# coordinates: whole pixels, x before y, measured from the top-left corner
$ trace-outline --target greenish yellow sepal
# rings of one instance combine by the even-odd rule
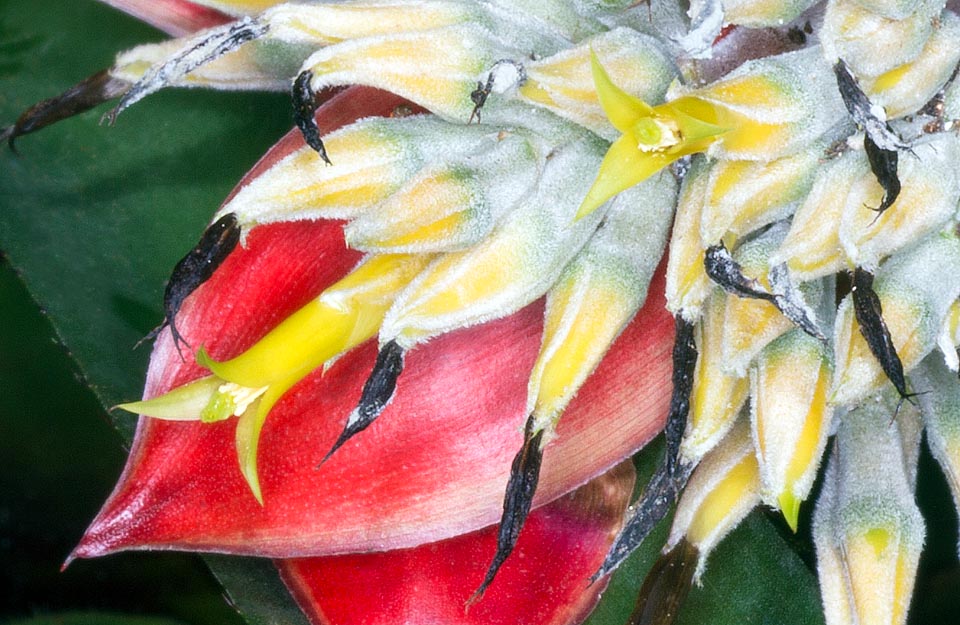
[[[699,580],[706,567],[706,560],[712,550],[759,502],[760,477],[747,422],[743,419],[726,435],[721,443],[705,456],[693,474],[678,504],[667,545],[669,549],[684,537],[698,549],[699,557],[693,579]]]
[[[578,219],[591,213],[616,194],[641,182],[683,156],[703,151],[727,129],[696,115],[715,117],[715,109],[706,102],[693,102],[691,97],[682,103],[667,103],[654,107],[623,91],[612,82],[596,56],[592,53],[591,61],[598,97],[605,113],[613,126],[623,133],[611,146],[603,160],[595,181],[577,212]]]
[[[200,420],[202,411],[216,394],[219,386],[224,382],[215,376],[208,376],[179,387],[163,395],[151,399],[120,404],[115,407],[129,412],[155,418],[169,420]]]

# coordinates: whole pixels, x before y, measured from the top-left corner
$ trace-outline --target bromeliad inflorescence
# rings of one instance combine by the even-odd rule
[[[179,85],[290,90],[304,145],[280,151],[221,207],[199,245],[176,267],[164,298],[165,334],[199,373],[161,394],[120,406],[153,419],[221,423],[236,417],[234,450],[248,491],[269,516],[274,496],[262,479],[261,435],[277,407],[310,395],[308,388],[358,368],[357,355],[376,337],[378,348],[350,401],[356,408],[337,415],[339,433],[300,461],[319,473],[386,421],[412,419],[396,397],[421,391],[405,369],[442,366],[429,349],[472,328],[528,314],[545,297],[539,346],[521,365],[527,393],[504,410],[519,450],[497,473],[506,486],[494,551],[469,603],[477,603],[514,551],[532,511],[548,499],[537,487],[562,439],[588,435],[562,426],[592,375],[645,326],[664,332],[659,288],[676,323],[671,365],[664,349],[651,368],[672,370],[672,396],[640,377],[624,380],[635,404],[653,395],[666,420],[666,457],[592,573],[594,581],[614,571],[676,503],[673,527],[658,569],[674,576],[646,583],[632,623],[664,622],[691,582],[709,574],[706,557],[725,535],[759,504],[777,509],[796,531],[831,435],[836,435],[813,522],[825,615],[829,623],[904,623],[925,528],[912,496],[922,431],[960,501],[957,409],[960,275],[958,139],[952,119],[959,116],[960,17],[939,1],[693,2],[688,16],[674,3],[465,0],[347,0],[339,2],[196,2],[224,11],[223,22],[179,39],[125,51],[111,69],[28,111],[1,135],[9,141],[103,101],[119,98],[107,121],[158,89]],[[177,315],[227,259],[273,225],[328,220],[349,249],[316,292],[242,347],[215,353]],[[128,527],[144,499],[114,495],[75,553],[86,556],[146,545],[193,547],[286,557],[415,546],[399,534],[381,544],[368,535],[331,546],[232,530],[230,537],[170,534],[150,540]],[[371,86],[406,98],[401,115],[362,118],[325,133],[313,115],[336,87]],[[550,499],[607,470],[648,441],[635,431],[636,438],[601,450],[564,480],[551,481]],[[441,539],[474,530],[492,521],[487,506],[433,533]],[[640,410],[622,401],[603,416],[636,417]],[[166,367],[169,352],[158,348],[154,366]]]

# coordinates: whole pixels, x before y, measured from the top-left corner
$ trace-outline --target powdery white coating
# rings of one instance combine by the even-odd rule
[[[909,250],[890,259],[877,271],[874,288],[880,300],[885,320],[906,374],[936,347],[940,329],[952,303],[960,294],[960,242],[952,233],[944,232],[932,235]],[[848,347],[861,339],[849,295],[839,306],[835,328],[835,342],[837,370],[831,401],[839,405],[851,405],[888,383],[879,364],[869,351],[862,349],[851,352]],[[928,271],[929,267],[939,267],[937,272]]]
[[[765,348],[751,368],[751,419],[753,439],[759,461],[763,502],[777,509],[780,505],[778,499],[781,493],[788,492],[798,500],[805,500],[813,485],[827,440],[833,415],[833,409],[815,403],[826,399],[817,396],[818,387],[828,385],[832,370],[829,346],[796,328],[780,337]],[[817,435],[812,450],[798,450],[808,419],[816,419]],[[791,485],[787,482],[796,454],[811,451],[811,459]]]
[[[791,154],[803,149],[847,118],[847,112],[839,95],[832,69],[824,61],[817,48],[809,48],[760,59],[747,61],[720,80],[703,88],[693,89],[681,87],[675,82],[668,93],[668,101],[686,95],[691,95],[720,106],[747,119],[741,125],[752,123],[769,125],[779,133],[776,141],[751,145],[738,131],[744,128],[731,128],[731,133],[712,144],[707,153],[720,158],[759,160],[770,160]],[[740,136],[743,145],[730,145],[732,136]]]
[[[578,252],[595,229],[604,211],[577,221],[573,219],[599,163],[603,146],[596,142],[583,141],[558,148],[548,160],[538,185],[491,235],[470,250],[442,255],[405,289],[388,312],[382,326],[380,336],[381,343],[396,339],[401,346],[407,349],[434,336],[506,316],[518,310],[543,295],[556,280],[565,266]]]
[[[691,0],[689,9],[687,13],[690,18],[690,28],[686,35],[677,39],[677,43],[686,54],[695,59],[711,57],[712,42],[719,36],[725,21],[724,17],[724,6],[721,0]]]
[[[468,153],[457,159],[427,165],[393,194],[371,210],[360,215],[344,229],[348,246],[367,252],[420,253],[455,251],[471,246],[485,237],[535,184],[542,170],[544,154],[539,154],[524,136],[503,131],[497,141],[472,154]],[[423,232],[433,224],[440,224],[455,219],[455,223],[437,232]]]
[[[476,4],[450,0],[354,0],[349,2],[333,3],[282,3],[265,11],[262,18],[271,25],[271,37],[290,42],[311,42],[323,45],[332,45],[346,40],[405,32],[418,32],[469,21],[483,22],[485,16]]]
[[[722,357],[721,366],[725,372],[738,377],[746,376],[749,365],[760,351],[769,343],[797,326],[776,308],[774,304],[764,300],[743,298],[729,293],[725,295],[727,302],[725,308],[722,337]],[[769,263],[770,254],[780,246],[790,224],[782,222],[772,226],[760,235],[737,248],[733,257],[741,266],[745,276],[765,282],[771,267]],[[822,296],[819,282],[810,282],[803,286],[805,298],[818,303]]]
[[[696,364],[690,402],[690,409],[680,451],[683,462],[696,463],[714,448],[729,431],[736,421],[749,395],[749,379],[726,373],[722,344],[723,327],[727,293],[715,286],[704,307],[703,316],[696,329],[695,338],[699,354]]]
[[[611,7],[609,2],[588,0],[570,2],[566,0],[478,0],[488,6],[491,12],[501,11],[509,15],[521,12],[532,22],[539,22],[544,30],[550,29],[569,41],[577,41],[581,38],[592,35],[603,28],[597,18],[608,13]]]
[[[862,86],[873,102],[885,108],[887,115],[892,118],[899,117],[917,112],[926,104],[942,89],[960,61],[960,48],[957,44],[960,39],[960,17],[950,11],[944,11],[941,15],[939,28],[935,29],[918,58],[903,66],[890,71],[893,76],[883,75],[875,80],[870,79],[862,81]],[[892,81],[894,86],[887,86]]]
[[[682,181],[669,247],[668,263],[666,273],[666,292],[667,308],[675,315],[680,314],[693,323],[698,319],[704,302],[711,289],[711,284],[704,270],[704,246],[700,236],[701,215],[706,198],[711,163],[703,157],[693,158],[692,165]]]
[[[855,0],[828,0],[824,21],[820,34],[824,56],[832,64],[839,58],[844,60],[855,77],[874,77],[916,59],[923,49],[934,28],[934,18],[939,15],[945,4],[943,0],[920,0],[915,10],[903,20],[890,20],[865,8]]]
[[[905,458],[899,430],[891,421],[897,400],[887,394],[876,397],[844,415],[837,436],[837,448],[832,457],[814,519],[814,536],[817,549],[818,567],[827,625],[848,624],[852,622],[898,624],[905,621],[915,573],[925,535],[924,521],[915,503],[908,473],[904,469]]]
[[[917,10],[922,0],[856,0],[857,4],[870,11],[883,17],[893,20],[901,20]]]
[[[664,551],[671,549],[683,539],[696,519],[706,498],[711,495],[732,470],[746,460],[751,462],[754,451],[748,419],[740,419],[716,448],[704,457],[692,475],[677,506],[670,533]],[[718,523],[710,529],[706,536],[694,544],[698,551],[698,559],[693,579],[699,584],[706,567],[706,560],[713,548],[730,532],[760,503],[760,480],[752,480],[737,494],[735,502]]]
[[[626,92],[639,98],[652,105],[662,102],[668,86],[678,73],[662,44],[656,39],[627,28],[618,28],[587,39],[581,44],[540,60],[526,63],[527,83],[519,92],[524,101],[543,107],[598,134],[610,141],[620,135],[609,123],[596,95],[590,62],[590,50],[595,53],[615,84]]]
[[[948,369],[936,355],[931,354],[915,370],[912,377],[917,386],[929,390],[918,396],[926,432],[926,440],[931,453],[940,465],[951,491],[955,506],[960,514],[960,386],[957,382],[956,373]],[[960,553],[960,543],[958,543],[958,553]]]
[[[461,154],[487,150],[497,143],[498,129],[482,126],[460,126],[425,116],[403,118],[367,118],[340,129],[324,138],[334,165],[327,166],[312,149],[306,146],[282,159],[243,188],[217,213],[217,217],[233,212],[243,226],[290,220],[352,217],[373,206],[397,189],[427,163],[441,163],[459,159]]]
[[[884,257],[921,239],[930,233],[943,227],[955,215],[960,195],[960,176],[955,165],[960,157],[960,144],[952,133],[944,133],[929,142],[915,147],[912,153],[906,152],[900,156],[898,170],[902,189],[896,201],[880,216],[866,207],[879,207],[883,192],[874,176],[870,172],[853,183],[841,217],[838,234],[844,254],[851,264],[875,268]]]
[[[754,28],[769,26],[781,26],[795,19],[804,11],[813,5],[816,0],[724,0],[723,4],[727,22],[734,24]]]
[[[849,191],[856,181],[872,175],[863,153],[848,151],[829,163],[822,164],[817,170],[812,188],[804,201],[795,213],[788,233],[781,246],[770,258],[771,265],[787,264],[793,277],[802,281],[811,280],[829,275],[843,268],[838,230],[842,212],[848,201]]]
[[[701,237],[704,244],[708,245],[718,241],[730,232],[742,237],[764,226],[789,216],[806,196],[812,186],[815,174],[820,166],[825,145],[819,142],[811,148],[783,158],[768,162],[740,161],[720,161],[711,169],[706,198],[700,223]]]
[[[480,25],[468,23],[439,28],[424,32],[400,33],[350,40],[321,49],[306,60],[302,69],[314,73],[310,86],[315,92],[329,86],[364,85],[386,90],[406,98],[451,121],[467,122],[474,108],[471,94],[486,71],[498,60],[504,58],[521,58],[522,53]]]
[[[140,46],[119,55],[115,66],[111,71],[114,76],[134,83],[124,94],[109,115],[111,120],[125,109],[142,99],[166,87],[187,83],[191,74],[206,65],[242,48],[244,44],[261,37],[268,31],[268,26],[257,19],[246,17],[240,20],[200,31],[195,34],[158,45]],[[209,72],[211,85],[226,89],[254,88],[276,86],[277,76],[266,75],[248,55],[244,54],[237,57],[231,62],[224,63],[222,69]]]
[[[547,295],[543,343],[528,384],[527,414],[534,414],[534,428],[547,430],[544,439],[550,439],[559,416],[602,359],[609,347],[645,303],[650,280],[662,256],[668,235],[669,217],[676,199],[677,185],[672,175],[666,174],[650,179],[618,195],[611,201],[607,216],[578,255],[568,266]],[[541,397],[541,381],[547,366],[575,370],[576,374],[559,397]],[[585,332],[591,338],[589,351],[575,353],[584,360],[557,362],[555,357],[568,341],[578,341]]]
[[[285,91],[289,89],[290,80],[303,60],[313,52],[314,48],[259,40],[247,44],[216,59],[193,69],[189,73],[171,80],[170,86],[212,88],[222,90],[250,90]],[[161,42],[141,45],[119,54],[110,70],[111,76],[133,83],[141,79],[150,68],[165,61],[178,52],[184,46],[184,40],[174,39]]]

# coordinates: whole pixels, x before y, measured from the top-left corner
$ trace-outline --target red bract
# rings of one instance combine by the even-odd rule
[[[494,625],[548,625],[577,622],[586,616],[595,604],[605,583],[588,587],[588,577],[598,568],[618,528],[634,482],[633,466],[627,461],[579,489],[536,510],[529,517],[513,555],[502,568],[495,583],[478,603],[465,610],[464,605],[484,571],[496,544],[496,528],[492,527],[442,542],[401,551],[278,561],[278,568],[297,601],[314,624],[381,625],[396,623],[426,623]]]
[[[326,373],[318,371],[301,381],[273,408],[261,435],[259,463],[264,505],[256,503],[238,469],[234,444],[235,419],[212,424],[141,419],[128,463],[117,487],[71,557],[91,557],[128,549],[173,548],[286,558],[395,550],[423,546],[411,551],[302,560],[280,565],[306,611],[319,623],[329,585],[349,568],[358,580],[354,592],[364,595],[361,579],[393,566],[401,570],[429,561],[438,569],[431,586],[443,579],[454,592],[441,591],[448,613],[459,611],[493,552],[495,529],[464,536],[498,521],[511,458],[521,443],[527,379],[540,344],[543,303],[536,303],[505,319],[448,334],[410,352],[397,395],[380,419],[321,467],[317,465],[340,431],[376,358],[373,341],[341,357]],[[509,621],[566,622],[586,611],[602,588],[585,584],[608,549],[627,500],[623,473],[601,479],[570,498],[557,499],[604,472],[645,444],[663,425],[669,394],[669,362],[673,324],[662,299],[662,271],[650,286],[650,301],[623,334],[565,414],[554,442],[547,448],[535,506],[558,500],[533,514],[521,542],[530,559],[516,553],[500,587],[517,586],[501,598]],[[237,355],[351,269],[361,256],[345,247],[339,222],[297,222],[257,226],[208,281],[187,300],[177,318],[177,327],[194,349],[203,345],[216,360]],[[332,98],[317,115],[324,133],[363,115],[389,113],[400,101],[394,96],[367,89],[351,89]],[[182,361],[168,332],[162,333],[153,353],[145,395],[151,398],[205,374],[190,357]],[[302,143],[296,134],[283,139],[254,169],[254,176]],[[438,601],[400,580],[391,592],[417,597],[427,605]],[[356,612],[333,617],[336,622],[361,616]],[[542,603],[555,605],[551,614],[541,613]]]
[[[100,0],[105,3],[115,7],[174,36],[180,36],[194,32],[198,30],[230,22],[233,18],[216,10],[185,0]]]

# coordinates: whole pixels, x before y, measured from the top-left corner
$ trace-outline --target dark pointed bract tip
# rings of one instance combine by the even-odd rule
[[[348,440],[371,425],[391,401],[395,393],[397,381],[403,370],[405,350],[394,340],[390,340],[381,347],[372,371],[363,388],[357,408],[350,414],[347,424],[335,443],[319,464],[323,464]]]
[[[695,324],[678,314],[675,320],[675,340],[672,353],[672,391],[667,423],[665,427],[666,450],[665,462],[668,473],[672,475],[676,473],[679,467],[679,451],[690,407],[690,400],[698,352],[694,337]]]
[[[916,394],[908,392],[902,362],[897,352],[888,328],[883,318],[881,301],[873,288],[874,274],[858,266],[854,271],[851,293],[853,301],[855,315],[860,331],[873,355],[880,365],[885,374],[894,386],[902,400],[912,401]]]
[[[637,597],[634,610],[625,625],[670,625],[674,623],[683,602],[691,589],[698,556],[698,551],[693,545],[684,539],[668,552],[661,554],[645,578]]]
[[[108,70],[103,70],[74,85],[59,95],[42,101],[35,104],[22,113],[15,123],[0,130],[0,141],[6,140],[12,151],[16,152],[15,141],[20,136],[34,132],[59,121],[69,118],[122,95],[129,88],[129,83],[111,76]]]
[[[317,108],[316,95],[311,86],[311,82],[314,76],[313,72],[307,70],[300,73],[296,78],[292,86],[291,95],[296,125],[300,130],[306,143],[317,152],[327,165],[332,165],[321,138],[319,129],[314,116]]]
[[[525,424],[523,445],[513,460],[503,503],[503,509],[498,532],[498,539],[496,551],[482,582],[466,603],[468,607],[480,599],[493,581],[500,568],[515,548],[520,533],[529,514],[538,483],[543,454],[541,447],[543,436],[543,429],[534,433],[534,417],[531,413]]]
[[[690,408],[690,399],[698,353],[694,337],[695,324],[680,314],[675,319],[675,341],[672,356],[672,391],[669,416],[665,428],[666,446],[665,457],[644,490],[610,549],[600,568],[590,579],[591,584],[620,566],[667,514],[682,492],[694,468],[694,463],[683,462],[680,456],[680,446]]]
[[[152,335],[156,336],[165,325],[169,325],[178,352],[183,360],[180,343],[192,348],[176,328],[175,319],[185,299],[211,277],[215,271],[226,259],[239,243],[241,236],[241,228],[235,214],[227,213],[206,229],[197,245],[176,264],[166,286],[163,299],[164,321]]]
[[[729,251],[722,241],[707,248],[704,258],[704,269],[710,279],[726,291],[732,294],[742,297],[761,299],[773,302],[774,296],[770,293],[756,280],[745,276],[741,267],[733,258]]]
[[[871,209],[877,212],[876,221],[884,211],[891,207],[898,197],[901,190],[901,185],[898,175],[898,158],[899,154],[897,150],[884,149],[878,146],[872,137],[868,133],[864,138],[864,146],[871,170],[885,193],[879,206]]]

